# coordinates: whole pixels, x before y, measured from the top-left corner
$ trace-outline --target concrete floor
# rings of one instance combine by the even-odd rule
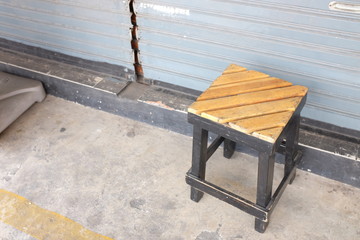
[[[360,189],[346,185],[299,170],[295,181],[285,191],[272,217],[271,222],[265,234],[259,234],[253,230],[254,218],[206,194],[198,204],[189,200],[189,187],[185,184],[184,177],[190,166],[191,156],[191,138],[131,120],[86,107],[54,97],[48,96],[44,102],[35,105],[0,135],[0,171],[1,187],[24,197],[41,207],[56,212],[73,220],[93,231],[115,239],[171,239],[175,240],[268,239],[360,239]],[[229,160],[222,157],[219,150],[209,162],[207,176],[210,181],[254,199],[257,160],[253,156],[237,153]],[[0,222],[0,240],[25,240],[34,238],[10,226]],[[282,171],[282,165],[276,165],[275,180],[279,181]],[[50,234],[47,239],[53,239]]]

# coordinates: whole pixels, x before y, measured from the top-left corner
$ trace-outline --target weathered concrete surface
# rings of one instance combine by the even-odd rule
[[[34,106],[0,135],[0,187],[20,195],[40,206],[68,217],[90,229],[103,235],[117,239],[172,239],[176,240],[265,239],[360,239],[359,189],[301,171],[292,185],[288,186],[273,215],[269,226],[265,234],[259,234],[253,230],[254,218],[206,194],[198,204],[189,200],[189,189],[184,180],[185,172],[190,168],[191,154],[191,138],[141,123],[85,107],[53,97],[48,96],[44,102]],[[230,190],[242,193],[252,199],[255,191],[256,158],[238,152],[229,160],[222,157],[219,150],[209,162],[208,179]],[[0,240],[25,240],[34,238],[0,222]],[[278,182],[282,172],[282,166],[277,164],[275,177]]]

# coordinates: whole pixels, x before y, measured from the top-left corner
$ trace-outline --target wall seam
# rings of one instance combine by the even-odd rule
[[[129,9],[131,16],[131,24],[132,26],[130,30],[131,30],[131,47],[133,51],[134,65],[133,63],[137,82],[145,84],[150,84],[145,80],[142,66],[139,59],[140,50],[139,47],[139,41],[138,34],[137,29],[138,31],[137,18],[136,13],[134,9],[134,1],[136,0],[129,0]]]

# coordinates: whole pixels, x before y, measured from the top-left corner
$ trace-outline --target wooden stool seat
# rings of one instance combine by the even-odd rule
[[[264,73],[253,71],[248,71],[244,68],[236,65],[231,65],[221,76],[217,78],[209,88],[200,95],[196,101],[188,109],[189,112],[219,123],[226,124],[239,131],[252,135],[269,142],[275,142],[299,105],[302,99],[306,95],[308,88],[301,86],[293,86],[292,83],[276,78],[270,77]]]
[[[297,147],[300,113],[305,103],[308,89],[303,86],[294,85],[290,82],[277,78],[272,77],[264,73],[251,70],[232,64],[198,98],[188,109],[188,121],[194,125],[192,167],[187,174],[186,181],[192,186],[191,199],[197,202],[201,199],[204,192],[208,193],[241,209],[255,216],[255,229],[260,232],[264,232],[269,221],[269,217],[286,186],[294,179],[296,166],[302,157]],[[234,151],[236,143],[246,145],[258,151],[259,155],[257,193],[256,203],[251,202],[206,181],[205,176],[206,162],[223,141],[224,143],[224,156],[230,158]],[[272,187],[274,164],[274,155],[284,141],[286,142],[285,151],[285,162],[284,179],[272,196]],[[218,134],[218,138],[208,147],[208,131]]]

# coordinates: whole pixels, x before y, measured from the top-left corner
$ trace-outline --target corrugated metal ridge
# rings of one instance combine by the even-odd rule
[[[25,27],[19,27],[18,25],[8,24],[0,24],[2,26],[8,26],[6,27],[21,29],[21,30],[34,33],[45,34],[48,36],[55,36],[55,37],[74,42],[81,43],[85,43],[105,49],[114,49],[130,51],[132,49],[128,48],[125,48],[121,46],[114,48],[116,47],[111,47],[105,44],[101,44],[99,43],[86,41],[86,39],[79,39],[66,36],[60,34],[52,33],[45,32],[33,29],[23,28]]]
[[[185,61],[169,57],[167,57],[146,52],[146,55],[149,56],[158,58],[171,61],[172,62],[176,62],[186,64],[190,63],[187,61]],[[203,68],[210,70],[219,70],[221,72],[223,69],[219,67],[216,67],[204,65],[199,63],[200,62],[198,62],[192,63],[192,66],[195,66]],[[194,54],[192,55],[196,55],[200,56],[200,54]],[[195,74],[196,76],[196,73],[192,73]],[[172,50],[174,50],[173,47]]]
[[[333,98],[334,97],[338,99],[344,100],[345,101],[349,101],[353,102],[360,103],[360,95],[358,96],[359,98],[355,98],[342,95],[337,94],[337,93],[321,91],[322,90],[315,90],[310,88],[309,90],[309,94],[310,93],[318,95],[325,96]]]
[[[285,12],[291,12],[300,13],[306,15],[311,15],[325,17],[333,19],[351,20],[356,22],[360,22],[360,19],[355,15],[350,13],[344,12],[338,12],[336,13],[331,11],[319,9],[313,10],[315,9],[310,8],[292,5],[275,3],[264,1],[254,0],[250,1],[244,0],[236,0],[238,1],[231,0],[227,0],[227,1],[235,4],[253,6],[260,8],[266,8],[284,11]],[[163,4],[165,5],[170,3],[167,1],[150,0],[146,0],[147,4],[149,2],[156,4]],[[179,4],[180,3],[171,2],[171,6],[182,8],[188,8],[188,6]],[[223,0],[211,0],[218,2],[223,3]]]
[[[223,47],[227,47],[232,49],[234,48],[249,52],[253,52],[279,58],[283,58],[290,59],[294,62],[299,62],[303,63],[305,62],[311,64],[321,65],[325,67],[341,69],[341,70],[346,69],[352,71],[360,72],[360,69],[356,67],[351,67],[343,65],[337,64],[333,64],[330,62],[326,62],[317,60],[313,60],[308,58],[293,55],[289,54],[282,54],[281,52],[269,51],[260,50],[257,48],[251,48],[247,46],[245,47],[242,45],[236,45],[225,41],[221,42],[211,41],[209,39],[205,39],[195,38],[190,36],[186,36],[186,39],[200,42],[205,42],[211,44],[218,45]],[[167,32],[158,31],[158,30],[154,31],[153,29],[144,27],[142,29],[158,33],[165,35],[169,35],[183,39],[183,35],[180,35]]]
[[[181,20],[181,24],[186,26],[186,25],[195,27],[204,28],[212,30],[216,30],[220,32],[225,32],[238,34],[242,36],[247,36],[251,38],[264,40],[269,42],[282,43],[293,46],[295,45],[301,48],[306,48],[312,50],[316,49],[317,50],[321,50],[329,52],[334,53],[342,54],[347,56],[351,55],[356,57],[360,56],[360,51],[355,51],[331,46],[327,46],[311,43],[290,39],[269,35],[264,34],[238,30],[239,29],[226,28],[225,26],[221,26],[221,28],[214,27],[214,25],[206,24],[199,24],[185,20]],[[165,19],[160,16],[156,16],[144,14],[139,14],[145,16],[150,19],[159,20],[165,20]],[[178,24],[179,22],[170,18],[166,18],[167,22],[172,22]],[[145,27],[138,27],[140,28],[149,29]],[[165,33],[160,31],[159,31],[159,33]],[[180,36],[184,35],[177,35]]]
[[[156,69],[158,71],[166,73],[170,73],[174,75],[180,76],[184,76],[190,79],[198,79],[198,80],[207,84],[210,84],[213,79],[211,80],[205,79],[201,77],[193,75],[194,74],[189,75],[184,73],[182,73],[167,69],[159,68],[155,66],[148,64],[142,64],[142,66],[149,67],[153,68],[151,69]],[[156,80],[155,78],[154,80]]]
[[[360,98],[353,98],[335,93],[333,93],[322,91],[311,89],[309,89],[309,93],[314,94],[321,96],[325,96],[329,97],[336,98],[347,101],[352,101],[358,103],[360,103]],[[150,64],[143,64],[144,66],[153,68],[158,70],[162,72],[167,72],[171,73],[175,75],[192,78],[195,78],[201,81],[207,83],[209,83],[213,80],[206,79],[199,76],[196,76],[196,73],[190,75],[173,71],[171,70],[166,69],[166,70],[159,68]],[[160,58],[167,60],[170,60],[174,62],[184,63],[188,63],[185,61],[181,61],[177,59],[166,58],[164,57],[159,56],[155,56],[151,54],[147,54],[147,56],[150,56]],[[210,70],[214,70],[214,68],[211,68],[206,66],[200,65],[195,65],[197,66],[206,68]],[[360,88],[360,85],[356,87]],[[338,85],[342,85],[344,84],[340,84]]]
[[[132,63],[131,61],[126,61],[122,59],[111,57],[110,57],[106,55],[95,54],[95,53],[81,51],[78,49],[69,48],[57,45],[51,44],[49,44],[45,42],[37,41],[25,38],[20,35],[8,34],[0,31],[1,35],[7,37],[20,39],[26,41],[40,45],[50,46],[53,47],[61,49],[68,50],[85,55],[99,57],[106,59],[112,60],[117,62]],[[132,49],[128,49],[129,51]]]
[[[296,71],[288,71],[281,69],[276,68],[266,65],[260,65],[256,62],[250,61],[246,59],[233,58],[225,57],[221,55],[217,55],[212,53],[211,55],[207,52],[197,51],[199,50],[192,49],[192,54],[195,54],[201,56],[205,56],[214,58],[214,57],[225,60],[227,62],[235,62],[239,61],[248,64],[246,65],[251,65],[257,67],[270,70],[270,71],[274,71],[284,73],[287,75],[292,75],[299,76],[308,77],[315,80],[315,79],[321,82],[325,83],[329,82],[335,85],[340,85],[347,86],[353,88],[358,88],[360,91],[360,84],[353,83],[343,82],[340,83],[338,80],[316,76],[302,72]],[[187,49],[176,48],[172,46],[168,48],[179,50],[177,51],[187,51]],[[159,58],[168,59],[158,55],[152,55],[147,53],[147,55],[152,56]],[[175,59],[170,59],[173,61],[182,62]],[[154,44],[157,44],[152,42],[151,44],[156,45]],[[180,73],[176,75],[182,75]],[[209,84],[211,81],[213,80],[209,80]],[[144,40],[141,41],[146,43]],[[160,46],[165,46],[163,45],[157,45]],[[183,75],[186,76],[188,75]]]
[[[266,20],[259,18],[251,16],[243,16],[235,15],[232,13],[227,13],[224,11],[205,11],[201,9],[197,8],[191,8],[191,11],[193,11],[204,14],[209,15],[217,16],[230,19],[235,19],[247,22],[251,22],[280,27],[293,30],[294,28],[298,31],[314,33],[319,34],[323,34],[330,35],[336,37],[345,37],[356,40],[360,41],[360,33],[355,33],[336,30],[319,27],[313,27],[306,25],[302,25],[294,23],[286,24],[282,21],[277,21],[266,19]],[[179,5],[172,5],[173,6],[185,8],[187,6]],[[145,16],[151,16],[146,14],[137,14]]]
[[[129,37],[127,36],[120,35],[116,35],[106,34],[106,32],[92,31],[82,28],[78,28],[73,26],[63,25],[55,22],[51,25],[64,29],[73,30],[81,32],[99,35],[120,39],[124,39],[124,40],[128,41]],[[0,10],[0,14],[3,16],[12,17],[34,23],[38,23],[46,25],[48,25],[48,22],[44,21],[36,20],[32,18],[10,14],[5,13]],[[13,26],[15,25],[7,24],[2,24],[4,23],[0,24],[0,25],[4,26],[8,25],[9,26]],[[51,34],[46,34],[49,35],[53,35]],[[129,29],[129,33],[130,35],[130,31]]]
[[[264,1],[254,0],[250,1],[244,0],[238,0],[234,1],[232,0],[228,0],[228,2],[232,2],[232,3],[258,7],[261,8],[265,8],[281,10],[287,12],[291,12],[300,13],[308,15],[312,15],[324,17],[334,19],[340,19],[347,20],[351,19],[351,20],[356,22],[360,22],[360,20],[356,15],[344,12],[336,13],[327,10],[317,9],[315,10],[311,8],[304,7],[292,5],[275,3]],[[223,2],[223,0],[214,0],[212,1]]]
[[[360,21],[359,16],[351,13],[341,13],[328,10],[328,4],[325,0],[319,1],[256,0],[252,1],[240,0],[214,0],[202,1],[186,0],[182,1],[168,0],[137,0],[136,8],[138,16],[142,63],[150,78],[201,90],[207,87],[222,70],[228,63],[236,63],[292,82],[309,87],[308,103],[305,107],[303,115],[327,122],[357,129],[360,117],[360,84],[359,80],[360,72],[359,58],[360,54],[360,30],[357,26]]]
[[[360,115],[359,114],[349,113],[351,112],[346,112],[342,110],[331,107],[329,107],[316,103],[310,102],[312,101],[307,101],[305,108],[306,107],[307,107],[315,109],[320,109],[327,112],[331,113],[335,113],[334,112],[340,115],[348,117],[355,119],[360,119]]]
[[[81,3],[71,2],[63,2],[60,0],[42,0],[40,1],[52,3],[56,2],[56,4],[60,4],[69,6],[73,6],[81,8],[89,9],[94,10],[115,13],[125,13],[121,11],[117,11],[113,9],[109,8],[103,8],[99,7],[100,5],[92,6],[88,5],[88,3],[85,5],[82,1]],[[105,4],[101,4],[101,7],[102,6],[106,5]]]
[[[326,106],[313,102],[309,100],[308,99],[306,107],[310,107],[314,108],[321,109],[328,112],[333,113],[335,112],[340,115],[350,117],[356,119],[360,119],[360,114],[352,113],[341,110],[332,106],[330,107]],[[142,65],[146,67],[151,67],[151,68],[161,72],[171,73],[171,74],[185,77],[194,78],[199,80],[203,82],[209,83],[211,82],[210,80],[206,80],[197,76],[177,72],[170,70],[165,70],[148,64]],[[314,91],[310,91],[310,93],[315,93],[319,95],[323,95],[322,94]],[[330,95],[330,97],[343,97],[339,95],[336,95],[338,96],[333,95]],[[329,96],[328,94],[324,94],[324,96]],[[359,102],[359,99],[355,101]]]
[[[71,19],[76,19],[92,23],[99,23],[108,25],[119,26],[130,26],[130,22],[129,24],[115,24],[114,22],[108,21],[98,21],[97,19],[95,22],[93,18],[85,18],[78,15],[74,16],[75,15],[69,15],[62,12],[47,11],[43,9],[33,8],[22,6],[20,7],[15,4],[11,4],[3,2],[0,2],[0,6],[4,6],[11,7],[22,10],[29,11],[36,13],[41,13],[51,15],[59,16]],[[114,11],[113,13],[122,15],[127,16],[124,12],[118,11]],[[96,9],[90,9],[93,10],[98,10]],[[19,17],[17,14],[16,17]],[[78,7],[81,8],[81,6]]]
[[[315,94],[321,96],[325,96],[334,98],[334,97],[342,100],[356,102],[356,103],[360,103],[360,98],[353,98],[335,93],[332,93],[319,90],[309,89],[309,93]],[[206,79],[199,76],[196,76],[196,73],[195,73],[191,75],[181,73],[169,70],[165,70],[157,67],[150,64],[143,64],[144,66],[151,67],[160,71],[165,72],[171,72],[171,73],[179,76],[183,76],[191,78],[195,78],[201,81],[207,83],[209,83],[213,80]],[[150,56],[160,58],[167,60],[170,60],[174,62],[184,63],[188,63],[185,61],[183,61],[176,59],[167,58],[159,56],[155,56],[151,54],[147,54],[147,56]],[[210,68],[209,66],[199,65],[199,64],[195,66],[206,68],[210,70],[216,70],[212,67]],[[358,87],[360,90],[360,84]],[[345,85],[343,84],[338,84],[341,85]]]
[[[335,112],[340,115],[350,117],[356,119],[360,119],[360,114],[352,113],[347,112],[337,108],[332,107],[334,106],[329,107],[313,102],[310,100],[308,100],[306,106],[307,108],[308,106],[314,108],[321,109],[328,112],[333,113]],[[143,66],[147,66],[152,68],[158,71],[163,72],[170,73],[174,75],[183,76],[191,78],[195,78],[203,82],[207,82],[208,83],[212,81],[204,81],[204,79],[193,75],[190,75],[173,71],[171,70],[166,70],[159,68],[158,67],[146,64],[144,65],[143,63]],[[320,93],[316,93],[320,95],[322,94]],[[326,94],[323,95],[327,96]],[[314,93],[314,91],[311,92]],[[334,95],[331,96],[334,97]]]
[[[288,71],[281,69],[274,68],[264,65],[259,65],[255,63],[251,65],[255,66],[262,67],[270,70],[284,73],[287,75],[302,76],[306,78],[307,77],[311,79],[318,80],[318,81],[326,84],[327,82],[336,85],[340,85],[349,87],[354,88],[359,88],[360,91],[360,83],[358,84],[359,83],[340,82],[336,79],[326,78],[309,74],[306,73],[293,70],[292,71]]]

